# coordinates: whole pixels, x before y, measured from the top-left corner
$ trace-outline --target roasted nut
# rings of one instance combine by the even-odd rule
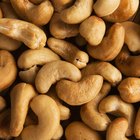
[[[51,140],[60,140],[61,136],[62,138],[63,132],[63,127],[60,125],[59,125],[54,135]]]

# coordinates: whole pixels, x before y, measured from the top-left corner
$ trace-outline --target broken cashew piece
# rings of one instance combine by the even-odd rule
[[[98,110],[98,106],[100,101],[108,94],[111,89],[111,85],[109,83],[105,82],[102,87],[100,91],[96,97],[89,102],[83,105],[80,110],[80,114],[82,121],[92,129],[98,131],[105,131],[110,123],[111,121],[107,115],[103,113],[100,113]]]
[[[123,27],[120,23],[115,23],[110,29],[108,34],[107,36],[103,38],[102,42],[97,46],[90,46],[89,44],[87,50],[90,55],[94,58],[104,61],[111,61],[118,55],[122,48],[124,43],[125,31]]]
[[[50,49],[51,49],[56,53],[62,57],[62,58],[71,63],[75,65],[76,67],[81,68],[85,67],[87,64],[89,60],[89,57],[87,53],[78,49],[76,46],[64,40],[62,40],[54,38],[49,38],[47,42],[48,45]]]

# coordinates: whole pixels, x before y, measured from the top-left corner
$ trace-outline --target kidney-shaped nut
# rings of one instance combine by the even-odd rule
[[[119,7],[111,14],[107,16],[104,17],[105,20],[112,22],[122,22],[127,20],[131,18],[136,12],[139,6],[139,0],[121,0],[120,3]]]
[[[108,113],[112,114],[116,116],[120,116],[125,117],[128,121],[128,125],[129,125],[127,130],[126,135],[129,136],[133,135],[134,131],[134,125],[135,117],[136,115],[134,106],[131,104],[124,102],[119,96],[115,95],[111,95],[106,97],[100,102],[99,107],[99,112],[104,113]]]
[[[0,33],[1,33],[16,40],[23,42],[25,45],[32,49],[35,49],[44,47],[46,42],[47,37],[46,36],[44,32],[38,27],[33,24],[31,24],[31,23],[20,20],[7,18],[4,18],[0,19]]]
[[[60,140],[61,136],[62,138],[63,132],[63,127],[60,125],[59,125],[54,135],[51,139],[52,140]]]
[[[1,91],[7,88],[15,81],[17,73],[17,70],[16,63],[13,56],[12,55],[12,54],[7,51],[3,50],[0,50],[0,80],[1,78],[0,83],[0,91]]]
[[[82,106],[81,105],[80,113],[82,121],[87,125],[94,130],[100,131],[104,131],[106,130],[108,126],[111,121],[107,115],[99,112],[98,109],[99,102],[108,94],[111,89],[111,85],[109,83],[105,82],[102,87],[98,95],[93,99],[89,102]]]
[[[24,128],[21,134],[21,136],[22,140],[50,140],[54,135],[60,123],[60,114],[59,109],[57,105],[54,100],[50,97],[46,95],[41,95],[34,97],[30,104],[31,108],[36,115],[38,116],[38,124],[36,125],[31,125]]]
[[[104,22],[101,18],[94,16],[90,16],[90,17],[83,21],[80,25],[79,31],[81,35],[82,36],[83,36],[90,45],[96,45],[100,44],[100,43],[102,40],[105,33],[105,31],[106,27]]]
[[[76,24],[80,23],[84,20],[89,17],[92,12],[93,2],[93,0],[76,0],[74,4],[70,7],[61,11],[61,19],[65,22],[69,24]]]
[[[64,59],[69,62],[70,62],[79,68],[82,68],[86,66],[89,60],[88,54],[85,52],[78,49],[77,47],[70,43],[64,40],[62,40],[54,38],[49,38],[47,42],[47,43],[49,47],[50,48],[56,53],[62,57]]]
[[[99,45],[95,46],[90,46],[89,44],[87,50],[90,55],[94,58],[104,61],[111,61],[118,55],[122,48],[124,43],[125,31],[123,27],[120,23],[115,23],[110,29],[108,34],[107,36],[103,38],[102,42]]]
[[[125,43],[126,43],[128,47],[131,52],[140,52],[140,25],[137,24],[133,22],[129,21],[121,23],[125,30]]]
[[[140,78],[130,77],[127,78],[122,81],[121,82],[119,86],[118,87],[119,92],[122,99],[127,102],[129,103],[133,103],[140,102]]]
[[[80,122],[76,121],[71,123],[66,127],[65,134],[67,140],[85,140],[83,139],[88,140],[101,140],[101,138],[99,134],[95,131],[91,129],[83,123],[79,121]]]
[[[4,110],[6,106],[6,101],[1,95],[0,97],[0,112]]]
[[[114,1],[110,0],[97,0],[95,4],[94,3],[93,8],[95,12],[99,17],[103,17],[113,13],[118,7],[120,3],[121,0],[112,0]]]
[[[112,121],[107,130],[106,139],[107,140],[129,140],[126,136],[125,137],[128,126],[128,122],[127,119],[120,117],[122,118],[118,118]]]
[[[119,83],[122,79],[122,76],[120,71],[111,64],[107,62],[95,62],[88,64],[82,71],[82,75],[84,76],[89,75],[93,75],[98,74],[102,76],[104,76],[102,77],[114,86]]]
[[[29,1],[31,0],[10,0],[11,3],[14,9],[19,16],[23,19],[33,23],[37,25],[43,25],[47,24],[50,20],[53,14],[54,9],[50,1],[48,0],[44,0],[40,2],[42,3],[37,4],[33,4],[33,3]]]

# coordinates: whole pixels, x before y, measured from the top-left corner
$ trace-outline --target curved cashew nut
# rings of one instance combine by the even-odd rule
[[[79,50],[77,47],[70,43],[66,41],[58,39],[53,38],[49,38],[47,42],[47,43],[49,47],[50,48],[56,53],[58,54],[63,58],[69,62],[70,62],[79,68],[82,68],[86,66],[89,60],[88,54],[83,51]]]
[[[4,98],[1,96],[0,97],[0,112],[4,110],[6,106],[6,102]]]
[[[83,36],[90,45],[96,45],[100,44],[100,43],[102,40],[105,33],[106,26],[103,20],[100,18],[96,16],[90,16],[90,17],[83,21],[80,25],[79,31],[81,35],[82,36]]]
[[[66,9],[62,10],[60,14],[61,14],[61,19],[65,22],[69,24],[76,24],[80,23],[84,20],[89,17],[92,12],[93,2],[93,0],[76,0],[74,4],[70,7]]]
[[[119,86],[118,87],[119,92],[122,99],[127,102],[130,103],[135,103],[140,101],[140,78],[130,77],[128,78],[127,78],[122,81],[121,82]]]
[[[22,140],[50,140],[54,135],[59,125],[60,121],[60,116],[59,109],[57,105],[54,100],[50,97],[46,95],[40,95],[38,96],[33,98],[30,105],[33,111],[38,117],[38,125],[31,125],[23,129],[21,136]]]
[[[25,45],[32,49],[34,49],[41,48],[45,46],[46,40],[47,39],[45,33],[38,27],[33,24],[21,20],[5,18],[1,18],[3,19],[0,19],[0,33],[1,33],[16,40],[23,42]]]
[[[65,133],[66,139],[69,140],[85,140],[83,139],[88,140],[101,140],[101,138],[99,134],[95,131],[86,126],[85,124],[79,121],[80,122],[76,121],[71,123],[66,127]]]
[[[24,1],[26,0],[10,0],[13,7],[16,12],[21,18],[33,23],[37,25],[43,25],[47,24],[50,20],[53,14],[54,9],[50,1],[49,0],[45,0],[41,1],[42,2],[38,4],[34,4],[28,0]],[[35,13],[35,17],[34,15]]]
[[[126,22],[121,23],[124,28],[126,33],[125,34],[125,42],[127,45],[130,51],[135,52],[140,52],[140,25],[137,24],[133,22],[128,21]]]
[[[121,0],[112,0],[114,1],[110,0],[97,0],[95,4],[94,3],[93,8],[95,12],[99,17],[103,17],[111,14],[118,8]]]
[[[122,100],[119,96],[115,95],[111,95],[107,97],[106,97],[100,102],[99,107],[99,112],[104,113],[109,113],[114,115],[119,116],[125,117],[128,121],[128,125],[129,125],[127,130],[126,135],[129,136],[133,135],[134,131],[134,127],[135,115],[136,117],[135,113],[135,109],[133,105],[125,102],[123,101]]]
[[[81,107],[80,112],[81,117],[82,121],[86,124],[91,128],[94,130],[100,131],[104,131],[106,130],[108,126],[111,121],[107,115],[99,112],[98,109],[99,102],[108,94],[111,89],[111,85],[109,83],[105,82],[102,87],[98,95],[93,99],[92,100]]]
[[[79,25],[75,24],[75,25],[68,24],[64,22],[60,19],[60,15],[59,13],[55,13],[52,18],[51,17],[49,29],[52,36],[54,36],[54,37],[59,39],[63,39],[76,36],[79,32]]]
[[[12,54],[7,51],[4,50],[0,50],[0,79],[1,77],[0,84],[0,91],[1,91],[7,88],[15,81],[17,73],[17,70],[16,63],[13,56],[12,55]]]
[[[61,136],[62,138],[63,132],[63,127],[60,125],[59,125],[56,132],[52,138],[51,140],[60,140]]]
[[[82,70],[82,75],[84,76],[89,75],[93,75],[98,74],[104,77],[104,79],[111,83],[111,84],[115,86],[117,84],[122,80],[122,76],[120,71],[111,64],[107,62],[94,62],[89,64],[83,69]]]
[[[124,43],[125,31],[123,27],[120,23],[115,23],[110,29],[108,34],[107,36],[103,38],[102,42],[97,46],[90,46],[89,44],[87,50],[90,55],[94,58],[104,61],[111,61],[118,55],[122,48]]]
[[[127,20],[131,18],[136,12],[139,6],[139,0],[121,0],[120,3],[119,7],[111,14],[107,16],[104,17],[105,20],[112,22],[122,22]]]
[[[99,92],[101,88],[103,83],[103,79],[102,76],[98,75],[89,75],[85,77],[81,79],[82,80],[78,82],[74,82],[66,80],[62,80],[57,83],[56,88],[57,94],[59,98],[65,102],[70,105],[76,106],[77,105],[81,105],[86,103],[90,101],[94,98],[96,97]]]
[[[123,118],[119,118],[115,119],[114,121],[112,121],[107,130],[106,139],[107,140],[129,140],[125,135],[128,127],[128,123],[127,119]]]

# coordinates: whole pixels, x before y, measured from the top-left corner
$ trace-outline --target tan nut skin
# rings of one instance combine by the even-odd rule
[[[65,22],[69,24],[76,24],[80,23],[90,16],[91,12],[92,14],[93,0],[76,0],[74,4],[70,7],[61,11],[61,19]]]
[[[111,14],[107,16],[104,17],[105,20],[112,22],[122,22],[127,20],[131,18],[136,12],[138,8],[139,4],[139,0],[121,0],[120,3],[119,7]]]
[[[137,24],[133,22],[127,21],[122,23],[121,23],[124,28],[126,33],[125,34],[125,43],[126,43],[128,47],[131,52],[140,52],[140,25]]]
[[[0,91],[1,91],[7,88],[15,81],[17,73],[17,70],[16,63],[13,56],[12,55],[12,54],[7,51],[3,50],[0,50],[0,79],[1,77],[0,84]]]
[[[91,129],[83,123],[79,121],[77,121],[70,123],[66,128],[65,133],[66,139],[69,140],[101,140],[101,138],[99,134],[95,131]]]
[[[60,123],[60,114],[59,109],[57,105],[54,100],[50,97],[46,95],[40,95],[34,98],[33,99],[30,104],[31,108],[33,111],[38,117],[38,125],[31,125],[25,128],[24,129],[21,134],[21,136],[22,140],[50,140],[54,135],[56,131],[57,130]]]
[[[109,83],[105,82],[102,87],[100,91],[96,97],[89,102],[85,104],[82,107],[81,105],[80,113],[82,121],[92,129],[95,130],[100,131],[104,131],[106,130],[108,126],[111,121],[107,115],[99,112],[98,109],[99,102],[108,94],[111,89],[111,85]]]
[[[20,135],[20,134],[23,129],[23,127],[25,120],[28,110],[29,103],[34,96],[36,96],[37,93],[36,92],[32,85],[24,83],[20,83],[16,85],[12,90],[10,94],[11,100],[11,117],[10,130],[10,134],[15,137]]]
[[[65,61],[58,60],[56,61],[55,61],[47,63],[41,68],[36,77],[35,82],[36,87],[39,93],[46,93],[48,91],[52,84],[53,84],[58,81],[62,79],[69,79],[69,80],[77,82],[78,81],[81,79],[81,73],[79,69],[72,64]]]
[[[19,41],[23,42],[26,46],[32,49],[43,48],[45,45],[47,37],[46,36],[44,32],[38,27],[33,24],[31,24],[31,23],[20,20],[7,18],[4,18],[0,19],[0,33]]]
[[[106,26],[103,20],[100,18],[96,16],[90,16],[90,17],[83,21],[80,25],[79,31],[81,35],[82,36],[83,36],[90,45],[96,45],[100,44],[102,40],[105,33]]]
[[[89,75],[93,75],[98,74],[102,76],[104,76],[102,77],[106,80],[114,86],[118,84],[122,79],[122,76],[120,71],[115,67],[111,64],[107,62],[92,62],[94,63],[90,63],[83,69],[82,70],[82,75],[84,76]]]
[[[54,13],[53,17],[51,18],[50,23],[49,29],[52,36],[54,36],[54,37],[59,39],[63,39],[76,36],[79,32],[79,25],[75,24],[74,25],[68,24],[64,22],[60,19],[60,14],[58,13]]]
[[[111,61],[118,55],[122,48],[124,43],[125,31],[123,27],[120,23],[115,23],[110,29],[107,36],[103,38],[102,42],[97,46],[90,46],[89,44],[87,50],[90,55],[94,58],[104,61]]]
[[[68,104],[71,105],[75,106],[84,104],[90,101],[97,96],[102,86],[103,82],[103,77],[99,75],[89,75],[87,76],[82,78],[81,81],[77,82],[73,82],[68,80],[62,80],[57,83],[56,88],[57,94],[59,98]]]
[[[59,125],[54,135],[51,140],[60,140],[63,134],[63,127],[60,125]]]
[[[128,126],[129,124],[126,134],[126,136],[130,136],[133,135],[134,131],[134,123],[136,114],[134,106],[131,104],[124,102],[119,96],[115,95],[111,95],[106,97],[100,102],[99,107],[99,112],[104,113],[109,113],[111,114],[119,117],[120,116],[125,117],[128,121]]]
[[[81,68],[85,67],[87,64],[89,60],[89,57],[87,53],[78,49],[76,46],[64,40],[62,40],[54,38],[49,38],[47,42],[47,43],[49,47],[50,48],[56,53],[62,57],[62,58],[71,63],[75,65],[76,67]]]
[[[54,9],[50,1],[49,0],[45,0],[41,1],[42,2],[38,4],[34,4],[28,0],[24,1],[25,0],[10,0],[11,3],[13,7],[16,12],[21,18],[30,22],[34,24],[42,26],[43,25],[47,24],[50,20],[53,14]]]
[[[123,118],[118,118],[114,120],[113,120],[109,126],[107,130],[106,139],[107,140],[131,140],[127,138],[126,137],[125,135],[128,127],[128,123],[127,119]]]
[[[133,103],[140,102],[140,78],[130,77],[127,78],[122,81],[121,82],[119,86],[118,87],[119,92],[122,99],[127,102],[129,103]]]

